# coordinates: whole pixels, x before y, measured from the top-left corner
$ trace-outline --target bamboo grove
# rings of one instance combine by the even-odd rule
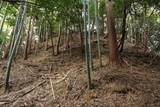
[[[93,86],[91,74],[94,71],[93,66],[93,62],[92,47],[93,37],[97,42],[97,50],[99,61],[99,67],[102,67],[103,65],[102,61],[101,42],[100,38],[106,37],[110,40],[108,41],[109,51],[109,61],[111,67],[119,66],[121,62],[121,58],[120,54],[123,52],[123,48],[126,40],[138,46],[142,46],[146,49],[143,51],[150,51],[159,52],[160,48],[160,26],[156,23],[160,23],[160,4],[159,0],[151,1],[153,0],[143,0],[139,1],[135,0],[0,0],[0,23],[1,21],[0,30],[0,60],[7,59],[6,71],[4,83],[4,87],[6,91],[9,89],[10,74],[13,72],[11,68],[14,61],[20,56],[25,60],[27,60],[30,54],[37,54],[38,50],[42,48],[46,50],[50,48],[48,44],[51,40],[52,55],[58,55],[60,52],[60,46],[64,45],[65,49],[72,50],[69,41],[72,39],[73,33],[78,33],[80,38],[82,54],[85,58],[87,71],[88,84],[88,88],[92,90]],[[53,40],[56,38],[56,41]]]

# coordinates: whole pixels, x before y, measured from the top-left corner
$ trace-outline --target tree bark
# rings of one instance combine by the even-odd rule
[[[117,66],[119,63],[118,49],[117,44],[117,40],[115,28],[115,22],[114,22],[115,20],[113,16],[112,5],[112,0],[106,0],[107,17],[107,24],[109,36],[109,60],[110,66]]]

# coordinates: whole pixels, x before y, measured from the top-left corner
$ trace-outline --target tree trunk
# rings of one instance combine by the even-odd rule
[[[5,9],[5,13],[3,17],[0,29],[0,37],[1,37],[4,24],[7,14],[8,4],[7,2],[7,5]]]
[[[119,46],[118,46],[120,54],[123,50],[124,44],[124,43],[126,35],[126,21],[127,15],[126,8],[127,10],[126,5],[125,3],[124,6],[123,13],[123,17],[122,30],[122,38],[121,38]]]
[[[98,50],[99,62],[100,66],[102,66],[102,62],[101,53],[100,41],[100,37],[99,26],[99,19],[98,15],[99,17],[98,10],[98,2],[99,1],[95,0],[94,4],[95,6],[95,19],[96,25],[97,39],[97,46]]]
[[[11,39],[9,45],[7,45],[6,50],[5,48],[3,59],[7,59],[8,57],[11,45],[12,41],[11,43],[12,40]]]
[[[88,23],[89,27],[88,28],[88,50],[89,54],[88,52],[89,56],[89,63],[90,71],[92,72],[93,65],[92,54],[92,43],[90,42],[92,42],[91,38],[91,34],[90,21],[90,7],[89,9],[90,5],[90,3],[91,2],[87,1],[88,9]]]
[[[29,23],[29,27],[27,37],[25,50],[24,55],[24,60],[27,60],[28,56],[28,49],[30,36],[31,25],[32,17],[30,17]]]
[[[83,55],[85,50],[84,47],[84,36],[82,30],[81,24],[79,24],[79,31],[80,35],[79,33],[80,37],[81,47],[82,55]]]
[[[32,49],[33,44],[32,46],[32,44],[34,31],[33,26],[31,28],[31,33],[30,38],[29,42],[30,40],[29,45],[28,53],[30,54]],[[32,21],[32,25],[34,22],[34,18]]]
[[[84,18],[84,30],[85,44],[85,53],[86,59],[87,69],[88,83],[88,88],[91,89],[92,89],[91,75],[92,68],[90,66],[89,50],[89,44],[87,32],[87,2],[88,1],[84,0],[84,15],[85,13]]]
[[[46,32],[46,36],[45,34],[46,38],[45,45],[45,49],[47,52],[48,46],[48,37],[49,35],[47,30]]]
[[[49,33],[51,34],[51,38],[49,39],[51,39],[52,49],[52,55],[54,55],[54,49],[53,36],[52,31]]]
[[[17,24],[16,26],[19,26],[19,30],[18,27],[16,27],[17,29],[14,30],[19,32],[15,32],[16,36],[15,42],[13,46],[13,47],[10,52],[11,52],[10,57],[9,55],[9,60],[8,60],[6,73],[4,87],[5,85],[5,91],[8,91],[9,85],[10,72],[12,63],[15,53],[16,49],[17,49],[17,45],[19,40],[22,28],[25,16],[27,8],[27,3],[23,4],[22,3],[20,10],[21,12],[21,10],[23,11],[18,14],[20,14],[18,18],[19,23],[20,21],[19,25]]]
[[[106,0],[107,17],[107,24],[109,36],[109,60],[111,68],[113,66],[115,66],[119,64],[119,62],[118,49],[117,44],[117,40],[115,28],[115,21],[113,16],[112,5],[112,0]]]
[[[66,26],[67,31],[66,34],[66,47],[65,45],[66,50],[69,49],[70,35],[71,37],[69,28],[70,27]]]
[[[57,42],[56,46],[56,50],[55,55],[58,55],[59,53],[60,40],[62,35],[61,33],[62,33],[61,23],[59,26],[59,33]]]

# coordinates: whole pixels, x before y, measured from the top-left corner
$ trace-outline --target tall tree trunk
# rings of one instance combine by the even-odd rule
[[[18,42],[17,47],[15,54],[15,58],[14,58],[15,60],[18,54],[20,46],[19,48],[20,44],[21,45],[23,38],[25,34],[25,28],[26,27],[22,26],[23,28],[22,29],[22,33]],[[22,50],[21,53],[23,53]]]
[[[61,35],[62,31],[62,28],[60,23],[59,26],[59,30],[58,39],[56,45],[56,50],[55,55],[58,55],[59,54],[59,50],[60,42],[62,34]]]
[[[12,53],[10,55],[12,56],[9,56],[9,61],[8,59],[6,74],[5,78],[5,82],[4,87],[5,85],[5,91],[8,91],[9,85],[10,72],[12,63],[15,53],[16,49],[17,49],[17,45],[21,35],[20,36],[22,28],[25,16],[27,8],[27,3],[25,3],[21,5],[20,11],[23,11],[18,14],[20,14],[18,18],[19,20],[17,21],[21,22],[19,24],[21,25],[15,25],[20,27],[19,28],[18,30],[16,29],[14,30],[19,32],[17,34],[15,31],[16,37],[15,42],[13,47],[10,52]],[[18,28],[17,26],[16,28]]]
[[[82,56],[85,50],[84,47],[84,36],[82,30],[81,24],[79,24],[79,31],[80,35],[79,33],[80,37],[81,46]]]
[[[50,20],[48,20],[49,25],[50,29],[49,28],[50,32],[50,36],[52,47],[52,55],[54,55],[54,46],[53,37],[54,31],[53,33],[53,28],[52,24]]]
[[[46,38],[45,43],[45,49],[47,52],[48,46],[48,38],[49,36],[48,29],[46,29],[46,31],[45,35],[46,33],[45,38],[46,36],[45,40]]]
[[[89,25],[88,30],[88,45],[89,59],[89,66],[92,73],[93,64],[92,55],[92,45],[91,41],[92,43],[91,38],[91,34],[90,21],[90,7],[89,9],[90,5],[90,1],[89,0],[87,1],[88,9],[88,27]]]
[[[95,17],[96,25],[97,39],[97,46],[98,50],[99,62],[100,66],[102,66],[102,62],[101,53],[100,41],[100,37],[99,26],[99,19],[98,15],[99,17],[98,12],[98,1],[96,0],[94,0],[95,10]]]
[[[88,88],[91,89],[92,89],[91,75],[92,68],[90,66],[89,50],[89,45],[87,31],[87,2],[88,1],[84,0],[84,30],[85,44],[85,53],[86,59],[87,69],[88,83]]]
[[[53,38],[53,34],[51,30],[50,34],[51,36],[50,40],[51,38],[52,50],[52,55],[54,55],[54,47]]]
[[[69,41],[70,37],[69,39],[70,33],[69,35],[70,30],[69,32],[69,26],[66,26],[66,30],[67,28],[66,33],[66,41],[65,48],[68,49],[69,49],[69,45],[70,39]]]
[[[3,1],[1,0],[0,3],[0,10],[1,10],[3,3]]]
[[[31,33],[30,38],[29,42],[30,40],[29,45],[28,53],[30,54],[32,49],[33,43],[32,45],[34,31],[33,27],[32,25],[31,28]],[[32,24],[33,26],[34,20],[34,19],[32,19]]]
[[[29,27],[27,37],[25,49],[24,56],[24,60],[27,60],[28,56],[28,48],[29,44],[30,34],[31,27],[32,17],[30,17],[29,23]]]
[[[3,59],[7,59],[7,58],[9,54],[10,49],[12,41],[11,39],[4,52],[4,54]]]
[[[109,36],[109,58],[110,66],[112,67],[117,65],[118,63],[119,65],[119,58],[118,53],[117,40],[115,28],[115,20],[113,16],[112,5],[112,0],[106,0],[107,17],[107,24]]]
[[[8,4],[7,2],[7,5],[5,9],[5,13],[3,17],[2,22],[0,28],[0,37],[1,37],[4,24],[7,14]]]
[[[123,51],[124,43],[126,35],[126,21],[127,15],[126,8],[127,10],[126,5],[125,3],[124,5],[123,13],[123,17],[122,30],[122,37],[120,41],[120,43],[118,47],[119,47],[119,52],[122,52]]]

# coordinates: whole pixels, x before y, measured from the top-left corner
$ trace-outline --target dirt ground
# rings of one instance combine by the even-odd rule
[[[136,51],[131,47],[124,50],[124,52],[121,56],[126,65],[118,69],[110,69],[108,65],[108,53],[107,49],[103,48],[102,51],[103,67],[99,67],[97,52],[95,43],[93,48],[93,60],[94,66],[92,74],[92,82],[94,86],[94,89],[90,90],[87,87],[87,75],[85,61],[85,57],[81,55],[81,50],[79,46],[73,45],[73,50],[69,51],[61,49],[60,55],[56,56],[51,55],[52,48],[47,51],[43,49],[40,50],[35,54],[30,55],[28,60],[24,61],[22,58],[18,58],[14,63],[11,71],[10,86],[9,94],[4,94],[3,84],[5,72],[6,67],[2,67],[5,61],[2,62],[0,70],[0,107],[160,107],[160,57],[156,57]]]

